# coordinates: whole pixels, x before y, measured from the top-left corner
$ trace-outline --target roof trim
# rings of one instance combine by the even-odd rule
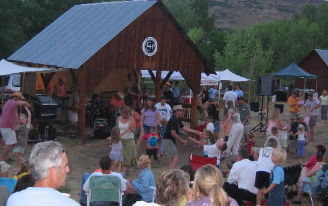
[[[327,67],[328,65],[328,50],[315,49],[315,51],[321,58],[325,63]]]

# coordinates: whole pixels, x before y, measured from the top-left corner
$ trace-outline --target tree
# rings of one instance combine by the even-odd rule
[[[270,71],[272,63],[272,54],[271,50],[265,51],[262,48],[262,43],[260,39],[255,36],[252,30],[247,31],[245,30],[238,30],[227,38],[227,43],[224,49],[224,53],[222,54],[216,52],[214,56],[215,56],[216,70],[222,70],[228,68],[235,72],[239,74],[247,77],[252,78],[257,75],[262,74],[268,73]]]

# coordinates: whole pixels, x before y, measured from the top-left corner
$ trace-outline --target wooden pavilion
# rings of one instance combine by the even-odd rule
[[[309,53],[299,64],[300,67],[306,71],[317,76],[316,80],[312,79],[306,80],[307,88],[312,89],[319,93],[317,94],[320,96],[323,90],[328,89],[328,50],[325,50],[315,49]],[[297,79],[295,83],[296,88],[303,88],[304,80],[305,79]]]
[[[90,4],[76,5],[70,9],[9,57],[8,60],[36,67],[54,67],[60,69],[69,69],[73,82],[79,85],[80,102],[78,138],[83,141],[85,130],[85,98],[101,83],[110,86],[119,86],[123,81],[122,73],[145,69],[149,70],[155,85],[155,94],[158,101],[162,86],[169,78],[173,71],[179,71],[183,76],[187,84],[195,94],[199,93],[201,73],[204,72],[208,74],[212,72],[207,66],[206,62],[199,51],[161,1],[121,1]],[[196,121],[197,94],[192,100],[191,124]],[[54,74],[42,75],[46,86]],[[170,71],[164,80],[160,80],[161,71]],[[156,77],[151,70],[157,70]],[[29,74],[29,80],[33,80],[32,74]],[[113,78],[107,79],[113,74],[117,75]]]

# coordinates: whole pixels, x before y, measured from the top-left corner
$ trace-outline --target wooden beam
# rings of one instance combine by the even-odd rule
[[[154,82],[155,84],[155,98],[156,102],[159,102],[160,101],[161,93],[161,83],[162,85],[161,75],[162,71],[160,70],[159,69],[156,73],[156,77]]]
[[[156,82],[156,78],[153,72],[151,71],[153,70],[148,70],[149,73],[153,81]]]
[[[169,72],[163,80],[161,84],[161,90],[163,86],[166,82],[167,82],[173,73],[173,71],[169,71]]]
[[[83,65],[79,70],[79,85],[80,83],[79,90],[79,106],[80,110],[78,113],[78,120],[79,118],[78,125],[79,126],[78,133],[78,139],[80,144],[85,144],[85,124],[86,126],[85,117],[85,102],[87,91],[86,93],[87,87],[86,83],[87,77],[87,68],[83,68]]]

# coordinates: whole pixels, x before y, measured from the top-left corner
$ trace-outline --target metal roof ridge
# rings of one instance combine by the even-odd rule
[[[104,4],[117,4],[121,3],[134,2],[141,2],[156,1],[157,3],[157,0],[131,0],[129,1],[117,1],[105,2],[91,3],[81,4],[75,5],[72,7],[77,6],[94,6]]]

